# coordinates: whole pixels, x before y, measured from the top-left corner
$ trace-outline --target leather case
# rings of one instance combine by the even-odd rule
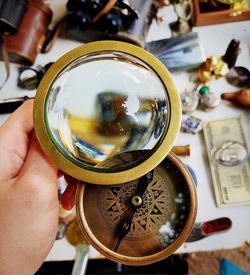
[[[24,16],[18,31],[15,35],[4,35],[4,42],[7,48],[8,53],[10,62],[28,65],[32,65],[35,61],[37,54],[41,52],[42,47],[49,30],[48,29],[50,23],[52,19],[53,12],[48,4],[41,0],[29,0],[28,10]]]

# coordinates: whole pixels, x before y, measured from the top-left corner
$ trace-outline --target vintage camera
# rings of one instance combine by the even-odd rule
[[[27,2],[20,0],[16,0],[6,1],[0,0],[4,2],[4,9],[2,11],[0,7],[0,13],[6,16],[0,18],[1,22],[7,22],[8,24],[7,31],[4,32],[4,42],[6,46],[8,53],[10,62],[27,65],[32,65],[35,61],[36,57],[41,51],[44,42],[47,36],[49,30],[48,28],[50,23],[52,19],[53,13],[48,3],[42,0],[29,0],[28,4],[25,7],[27,11],[23,16],[21,22],[17,19],[20,18],[20,12],[15,11],[15,15],[12,14],[14,10],[21,10],[25,8],[21,5]],[[16,5],[18,1],[20,7],[18,8],[11,5],[12,1]],[[6,19],[10,17],[10,21]],[[3,28],[7,25],[3,24]],[[4,58],[1,55],[0,58]],[[19,22],[19,25],[16,24]],[[26,31],[31,30],[33,31]]]
[[[0,0],[0,33],[1,37],[4,33],[13,34],[17,32],[22,20],[24,15],[27,10],[28,6],[28,1],[26,0],[7,0],[9,1]]]

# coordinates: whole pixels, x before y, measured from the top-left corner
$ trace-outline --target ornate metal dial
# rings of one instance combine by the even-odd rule
[[[154,177],[152,181],[148,186],[142,197],[136,198],[142,200],[141,206],[137,208],[134,214],[129,232],[126,237],[127,239],[142,238],[142,239],[147,238],[155,234],[159,229],[170,217],[174,207],[174,202],[170,199],[173,194],[173,187],[164,183],[160,174],[158,173],[154,173]],[[128,202],[130,199],[136,192],[138,181],[134,181],[125,185],[110,186],[102,188],[100,191],[100,208],[107,224],[113,231],[124,214],[129,211],[129,207]]]

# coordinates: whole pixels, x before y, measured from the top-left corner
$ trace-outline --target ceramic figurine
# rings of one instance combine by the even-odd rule
[[[219,97],[216,93],[210,92],[209,87],[207,86],[203,86],[199,89],[198,93],[200,97],[200,104],[203,109],[203,110],[208,111],[212,110],[218,106],[220,102],[220,98]]]
[[[218,106],[220,102],[220,98],[219,97],[216,93],[211,92],[204,94],[200,99],[200,103],[202,107],[205,111],[209,111],[212,110]]]
[[[199,98],[195,92],[186,92],[188,91],[181,93],[182,111],[185,114],[190,114],[196,110],[199,102]]]

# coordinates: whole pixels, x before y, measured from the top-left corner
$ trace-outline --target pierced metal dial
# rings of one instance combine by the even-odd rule
[[[141,207],[138,207],[135,212],[132,221],[129,232],[126,237],[126,238],[131,240],[135,238],[145,239],[146,238],[154,235],[159,229],[161,225],[169,219],[174,208],[174,202],[170,199],[174,192],[173,187],[163,183],[160,174],[155,173],[153,181],[148,186],[142,197],[138,197],[137,199],[142,201]],[[136,196],[136,191],[138,182],[134,181],[133,182],[120,186],[110,186],[101,190],[100,191],[100,208],[108,227],[114,230],[125,212],[128,212],[129,207],[128,202],[131,196],[134,200]]]

